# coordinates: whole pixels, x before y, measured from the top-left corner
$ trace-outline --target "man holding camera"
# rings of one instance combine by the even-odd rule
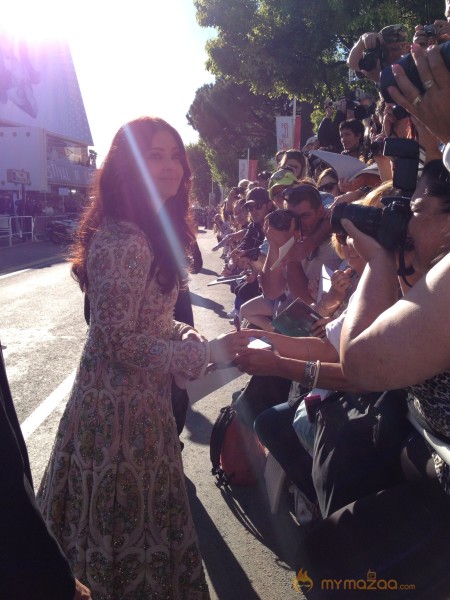
[[[265,297],[275,300],[288,290],[292,298],[299,297],[309,304],[317,300],[317,295],[322,266],[325,265],[334,271],[341,262],[330,245],[330,224],[326,216],[319,191],[313,185],[303,184],[297,187],[286,188],[282,193],[288,210],[274,212],[268,220],[266,231],[266,235],[269,242],[269,251],[261,276],[261,284]],[[279,256],[279,248],[293,236],[296,238],[296,242],[284,261],[285,266],[280,265],[272,269]],[[276,216],[284,214],[288,220],[286,224],[279,222]]]
[[[414,35],[413,42],[425,48],[431,45],[438,44],[450,40],[450,0],[446,0],[445,12],[446,20],[435,20],[433,24],[427,25],[420,25],[416,26]]]
[[[357,76],[361,78],[366,77],[378,84],[380,77],[380,71],[385,67],[400,59],[402,55],[408,53],[409,49],[408,34],[405,26],[400,24],[385,26],[379,33],[369,32],[363,34],[351,50],[347,60],[348,67],[356,72]]]

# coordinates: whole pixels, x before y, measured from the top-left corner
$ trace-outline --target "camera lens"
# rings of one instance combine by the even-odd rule
[[[298,229],[298,218],[296,214],[291,211],[284,209],[278,209],[269,214],[268,219],[270,225],[276,229],[280,231],[286,231],[290,229],[292,219],[295,218],[296,220],[296,229]]]
[[[403,68],[407,76],[414,85],[418,88],[421,93],[425,93],[425,89],[423,85],[411,54],[407,54],[397,61],[395,64],[400,64]],[[394,101],[387,90],[389,86],[398,87],[390,65],[381,71],[380,80],[380,87],[381,93],[385,101],[389,103],[394,103]],[[450,69],[450,42],[448,41],[439,46],[440,51],[446,66],[449,71]]]
[[[383,209],[375,207],[364,206],[352,204],[339,204],[333,209],[331,217],[331,230],[335,233],[346,232],[341,223],[341,219],[345,218],[351,221],[359,230],[376,239],[380,221]]]

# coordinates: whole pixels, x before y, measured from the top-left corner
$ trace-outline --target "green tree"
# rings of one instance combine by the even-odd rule
[[[286,96],[275,98],[252,93],[246,84],[237,84],[230,80],[221,79],[214,84],[208,84],[197,90],[196,95],[187,115],[188,122],[197,131],[206,149],[206,156],[212,172],[214,180],[225,186],[236,185],[238,159],[247,157],[248,148],[250,150],[250,158],[259,160],[262,169],[276,152],[276,135],[275,116],[289,114],[292,110]]]
[[[348,51],[361,34],[367,31],[380,31],[385,25],[402,22],[409,28],[411,35],[416,24],[425,22],[425,0],[268,0],[195,0],[198,22],[203,26],[211,26],[217,29],[217,36],[207,44],[209,70],[218,76],[227,77],[238,83],[246,83],[254,93],[276,96],[284,94],[319,104],[327,96],[338,97],[347,86],[348,72],[345,62]],[[429,0],[430,20],[443,17],[443,0]]]
[[[207,158],[205,145],[200,142],[196,142],[198,143],[186,145],[186,150],[192,173],[191,199],[198,202],[203,206],[207,205],[209,201],[209,194],[211,190],[212,173]]]

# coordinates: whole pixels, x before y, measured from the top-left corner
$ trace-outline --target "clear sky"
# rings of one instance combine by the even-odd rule
[[[128,120],[145,114],[159,116],[165,119],[179,131],[185,143],[196,142],[198,135],[188,124],[185,116],[199,87],[215,80],[205,67],[206,56],[205,41],[214,35],[214,31],[200,28],[195,19],[195,10],[192,0],[82,0],[70,3],[59,0],[13,0],[1,8],[7,19],[20,21],[20,29],[38,30],[41,35],[56,31],[68,39],[96,150],[101,162],[117,129]]]

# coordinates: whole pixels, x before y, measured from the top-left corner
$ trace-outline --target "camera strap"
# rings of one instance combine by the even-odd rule
[[[403,238],[399,250],[398,256],[399,262],[399,267],[397,271],[398,275],[402,278],[404,282],[409,288],[413,286],[407,281],[406,277],[414,274],[415,270],[413,266],[407,267],[406,268],[405,257],[406,231],[402,236]]]

